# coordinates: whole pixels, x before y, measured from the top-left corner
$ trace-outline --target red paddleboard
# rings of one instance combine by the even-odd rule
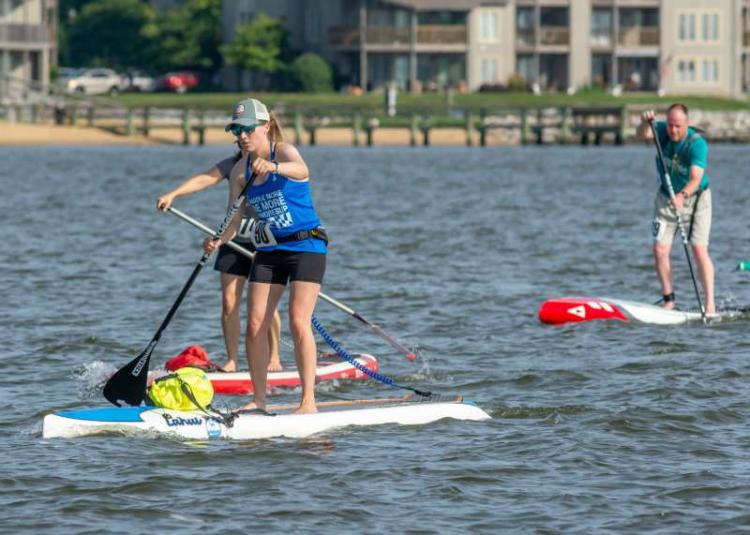
[[[692,310],[666,309],[657,305],[609,298],[565,297],[552,299],[544,302],[539,309],[539,318],[541,322],[556,325],[601,320],[616,320],[626,322],[636,322],[657,325],[676,325],[683,324],[693,321],[700,321],[704,318],[698,310]],[[750,307],[724,307],[709,315],[707,319],[712,322],[729,319],[734,319],[747,315],[750,311]]]
[[[251,377],[248,372],[211,372],[207,374],[217,394],[247,394],[253,391]],[[322,360],[318,362],[316,370],[316,382],[320,382],[341,379],[360,379],[367,378],[366,374],[351,364],[334,357],[333,360]],[[300,386],[300,378],[296,367],[277,372],[268,372],[267,381],[268,388],[294,388]],[[374,356],[366,354],[353,355],[358,363],[372,371],[378,371],[378,362]]]
[[[541,322],[555,325],[596,320],[611,320],[630,321],[629,317],[614,300],[607,300],[599,298],[573,297],[546,300],[539,309],[539,318]]]
[[[367,375],[350,363],[339,360],[334,353],[325,353],[323,357],[336,358],[330,361],[326,360],[319,361],[315,370],[315,382],[330,381],[337,379],[367,379]],[[217,394],[250,394],[253,390],[253,383],[248,372],[205,372]],[[291,368],[276,372],[268,372],[266,383],[269,389],[280,388],[295,388],[300,386],[300,378],[296,368]],[[358,363],[373,372],[378,371],[378,360],[371,355],[362,353],[358,355],[353,355]],[[165,370],[149,371],[149,383],[155,379],[171,372]]]

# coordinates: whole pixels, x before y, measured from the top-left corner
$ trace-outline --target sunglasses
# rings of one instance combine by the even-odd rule
[[[243,126],[239,125],[233,125],[230,127],[230,131],[235,137],[240,137],[242,133],[252,134],[258,125]]]

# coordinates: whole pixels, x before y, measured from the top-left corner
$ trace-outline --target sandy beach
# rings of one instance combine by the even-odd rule
[[[75,126],[63,126],[50,123],[12,123],[0,121],[0,146],[67,145],[170,144],[182,144],[183,140],[182,130],[178,127],[153,129],[148,137],[138,134],[130,136],[116,134],[102,128],[79,125]],[[351,146],[353,141],[351,128],[322,128],[316,132],[316,143],[322,145]],[[375,131],[373,137],[373,145],[409,145],[410,140],[409,132],[405,129],[382,128]],[[467,142],[464,129],[435,129],[430,134],[430,143],[434,145],[463,145]],[[232,144],[233,138],[221,128],[208,128],[205,133],[205,144]],[[295,138],[293,129],[285,128],[284,133],[287,140],[303,145],[309,145],[309,136],[306,131],[299,142]],[[191,144],[198,144],[198,135],[194,131],[191,135]],[[416,140],[418,145],[423,145],[423,134],[419,133]],[[365,145],[366,138],[363,132],[359,137],[360,145]],[[475,135],[474,144],[479,140]]]

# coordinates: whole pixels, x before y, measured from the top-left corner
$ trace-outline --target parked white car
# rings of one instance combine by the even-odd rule
[[[58,73],[56,83],[62,86],[66,86],[68,81],[73,78],[80,76],[80,75],[87,70],[84,68],[60,67]]]
[[[155,82],[154,78],[149,76],[141,71],[134,70],[122,75],[121,80],[120,90],[124,91],[141,92],[147,92],[154,91],[155,87]]]
[[[95,68],[93,69],[87,69],[75,76],[71,77],[64,81],[64,90],[70,93],[91,94],[99,94],[104,93],[115,94],[119,92],[121,87],[121,78],[116,72],[111,69],[103,68]]]

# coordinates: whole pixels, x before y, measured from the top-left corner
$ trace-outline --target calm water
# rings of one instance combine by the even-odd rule
[[[638,148],[375,148],[302,148],[315,179],[316,203],[333,239],[324,290],[419,349],[422,360],[410,363],[353,319],[322,302],[316,313],[347,349],[379,355],[383,372],[403,383],[472,398],[494,417],[481,423],[446,421],[420,427],[387,426],[340,431],[307,440],[189,443],[161,438],[106,437],[44,441],[40,421],[48,411],[104,404],[95,382],[134,357],[148,342],[199,258],[202,235],[187,224],[153,209],[156,196],[227,154],[223,148],[102,148],[0,149],[0,206],[4,244],[1,265],[0,447],[4,453],[0,477],[0,531],[10,533],[202,533],[277,532],[303,529],[325,532],[491,532],[730,533],[750,530],[749,321],[672,328],[603,323],[553,329],[537,322],[536,310],[545,298],[581,293],[653,301],[659,293],[650,258],[650,215],[655,184],[652,149]],[[738,260],[750,256],[747,219],[749,154],[746,147],[714,146],[711,153],[714,194],[713,257],[717,267],[718,300],[750,305],[750,274],[733,271]],[[210,267],[201,275],[153,355],[156,366],[191,343],[202,343],[214,358],[223,359],[218,278]],[[214,227],[222,220],[225,186],[177,202],[176,206]],[[324,386],[319,399],[387,396],[400,394],[372,381]],[[692,291],[681,246],[673,251],[679,297],[688,305]],[[277,401],[294,401],[298,393],[285,393]]]

